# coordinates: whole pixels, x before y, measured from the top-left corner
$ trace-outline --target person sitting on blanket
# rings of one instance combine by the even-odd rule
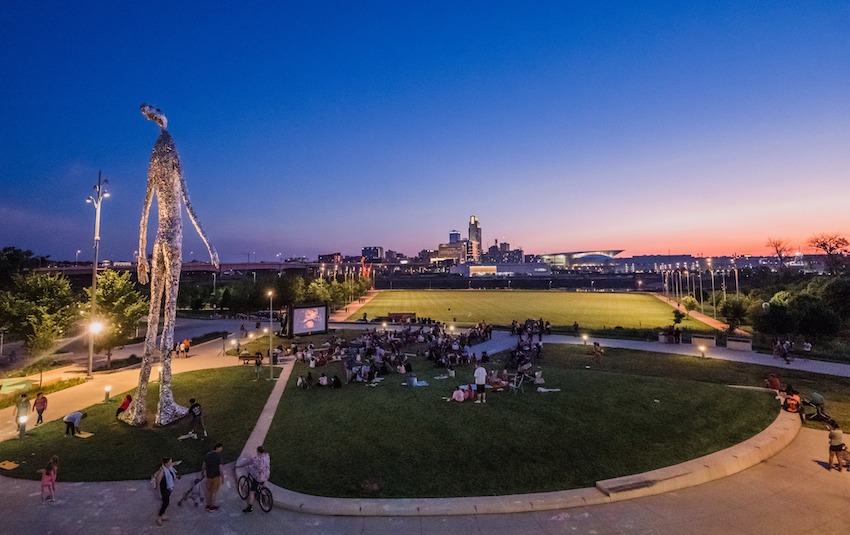
[[[461,386],[458,386],[456,390],[453,393],[451,398],[453,401],[462,402],[467,398],[466,394],[462,388],[461,390]]]
[[[488,377],[488,383],[494,388],[492,389],[497,389],[504,388],[508,386],[508,382],[502,379],[497,370],[493,370],[492,374]]]

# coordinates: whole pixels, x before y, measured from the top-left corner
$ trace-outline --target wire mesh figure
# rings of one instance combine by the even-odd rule
[[[160,393],[155,425],[166,425],[184,417],[188,409],[174,402],[171,386],[171,356],[174,346],[174,326],[176,314],[178,290],[182,263],[182,217],[181,204],[185,205],[188,215],[207,248],[213,265],[218,269],[218,258],[199,223],[189,200],[178,154],[173,140],[167,130],[167,118],[160,110],[144,103],[140,108],[143,115],[160,126],[160,135],[153,148],[149,166],[147,189],[141,217],[139,251],[137,267],[139,283],[146,284],[150,278],[151,296],[144,350],[137,393],[129,410],[125,412],[124,419],[133,425],[143,425],[145,421],[146,392],[154,356],[159,356],[161,362]],[[158,216],[158,227],[152,251],[152,261],[149,267],[146,254],[146,238],[149,214],[154,196],[157,196]],[[158,345],[157,338],[160,313],[164,309],[163,329]]]

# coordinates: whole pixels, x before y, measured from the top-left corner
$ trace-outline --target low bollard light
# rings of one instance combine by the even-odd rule
[[[588,337],[585,333],[583,336],[582,334],[583,343],[585,346],[587,345]]]
[[[703,345],[698,347],[701,353],[701,357],[704,358],[706,358],[706,354],[705,356],[706,350],[706,346]]]
[[[19,433],[19,438],[23,440],[25,436],[26,424],[28,420],[28,415],[22,415],[18,417]]]
[[[111,385],[106,385],[104,388],[104,403],[108,403],[110,400]]]

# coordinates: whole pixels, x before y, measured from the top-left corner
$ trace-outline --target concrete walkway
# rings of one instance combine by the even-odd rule
[[[850,474],[825,470],[827,433],[803,428],[789,446],[778,454],[743,472],[698,486],[657,495],[620,502],[558,510],[505,514],[480,514],[420,517],[369,516],[353,517],[321,516],[277,509],[270,513],[241,514],[242,502],[235,493],[233,477],[226,480],[222,511],[211,513],[186,505],[179,509],[175,502],[191,483],[185,479],[178,484],[169,513],[173,520],[160,529],[152,523],[157,505],[146,482],[58,483],[59,502],[39,505],[37,482],[0,477],[0,501],[15,514],[4,520],[3,533],[91,533],[95,531],[112,534],[158,532],[189,533],[248,533],[257,530],[305,533],[503,533],[507,534],[592,533],[763,533],[777,531],[792,533],[845,533],[850,514],[847,504]],[[53,395],[46,416],[57,418],[70,410],[82,408],[102,400],[104,380],[101,376],[83,385]],[[175,373],[225,365],[236,365],[235,359],[217,356],[220,341],[198,346],[192,359],[174,359]],[[286,382],[280,378],[242,454],[249,454],[264,439]],[[646,342],[599,340],[605,346],[698,355],[695,348]],[[708,356],[774,366],[773,358],[712,348]],[[134,387],[139,371],[131,370],[107,375],[116,393]],[[493,339],[474,349],[493,353],[512,346],[517,341],[505,332],[495,332]],[[582,339],[566,336],[543,337],[546,343],[583,343]],[[813,361],[792,363],[819,373],[831,373]],[[291,362],[285,363],[283,375],[291,371]],[[284,490],[275,490],[276,499],[283,498]],[[850,376],[846,365],[839,375]],[[117,386],[129,378],[129,387]],[[58,404],[63,410],[51,414]]]

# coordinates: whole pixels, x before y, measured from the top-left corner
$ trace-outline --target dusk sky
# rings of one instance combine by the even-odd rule
[[[466,237],[469,215],[478,215],[486,248],[496,239],[535,253],[624,248],[623,256],[646,254],[767,254],[768,236],[802,247],[815,232],[850,233],[850,3],[844,1],[688,2],[452,1],[374,2],[3,2],[0,6],[0,95],[4,105],[0,138],[0,245],[21,247],[58,260],[91,260],[95,210],[84,202],[102,169],[112,196],[103,203],[101,259],[130,260],[136,249],[149,157],[159,129],[138,112],[143,101],[163,109],[179,151],[192,205],[222,261],[275,260],[276,253],[312,258],[321,253],[359,254],[362,246],[377,245],[410,255],[447,241],[452,228]],[[209,259],[188,219],[184,218],[184,261]]]

